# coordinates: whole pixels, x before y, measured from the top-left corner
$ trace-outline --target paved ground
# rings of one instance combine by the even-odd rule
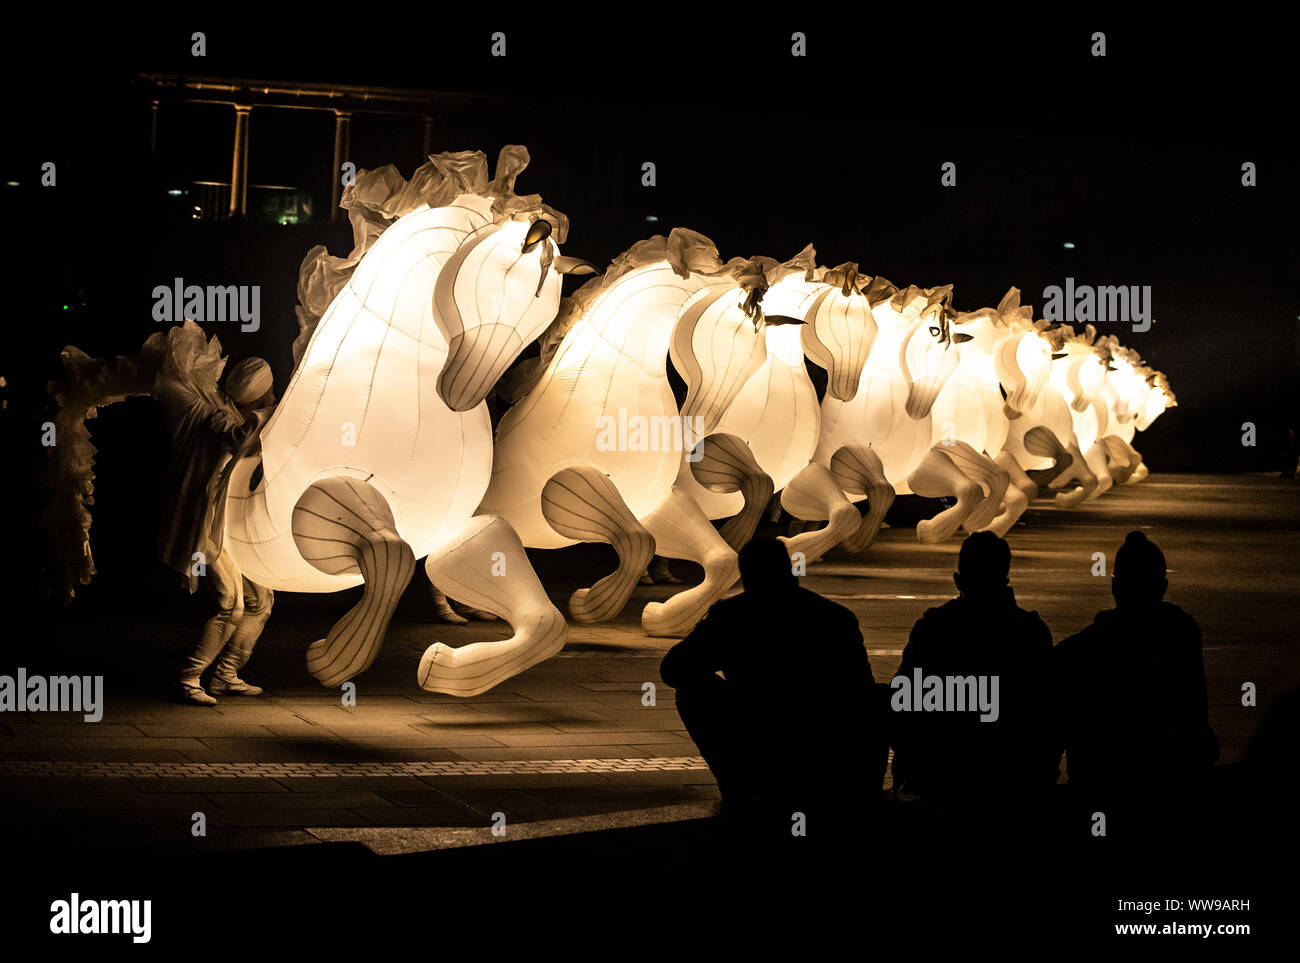
[[[715,785],[682,727],[669,688],[657,684],[655,706],[642,705],[644,682],[658,683],[658,662],[672,640],[647,639],[638,624],[641,605],[671,590],[642,588],[619,621],[596,627],[573,626],[569,645],[559,657],[469,701],[423,693],[414,682],[419,655],[434,639],[452,643],[500,637],[500,625],[447,626],[429,623],[427,599],[417,589],[407,593],[376,665],[357,680],[357,704],[349,709],[305,674],[303,652],[350,603],[342,597],[283,597],[246,676],[268,688],[259,700],[223,699],[215,710],[169,704],[158,698],[203,616],[202,599],[156,603],[152,595],[120,605],[92,591],[0,666],[0,671],[104,673],[106,713],[97,725],[63,713],[0,714],[0,788],[6,825],[69,842],[140,841],[219,848],[356,839],[382,852],[489,840],[494,813],[539,835],[707,814],[717,797]],[[1194,614],[1203,626],[1212,711],[1226,763],[1238,759],[1260,712],[1279,692],[1300,683],[1300,567],[1294,563],[1300,519],[1300,487],[1266,477],[1157,476],[1074,511],[1039,502],[1012,533],[1013,581],[1022,605],[1040,611],[1059,641],[1108,605],[1108,580],[1091,575],[1096,551],[1110,559],[1127,530],[1140,526],[1164,548],[1170,564],[1171,598]],[[919,545],[900,505],[894,524],[861,560],[835,559],[813,566],[803,584],[850,607],[860,617],[877,680],[893,675],[911,624],[925,609],[950,597],[958,540],[939,547]],[[537,567],[558,601],[609,564],[607,549],[587,547],[537,555]],[[1260,708],[1241,707],[1244,682],[1258,685]],[[194,813],[205,814],[208,837],[196,842],[190,832]],[[782,693],[771,693],[771,712],[782,712]]]

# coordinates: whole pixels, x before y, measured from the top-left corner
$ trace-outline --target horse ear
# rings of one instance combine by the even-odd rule
[[[540,218],[532,223],[527,232],[522,248],[522,253],[528,253],[541,241],[551,235],[553,228],[549,220]]]
[[[598,273],[598,269],[589,262],[573,257],[561,255],[554,258],[552,265],[556,272],[565,275],[585,275]]]
[[[805,324],[805,320],[788,316],[780,315],[770,315],[764,314],[764,320],[767,325]]]

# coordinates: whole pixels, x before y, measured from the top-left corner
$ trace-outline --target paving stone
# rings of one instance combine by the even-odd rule
[[[481,826],[485,824],[481,815],[458,806],[428,808],[360,808],[353,810],[356,814],[374,825],[422,827],[433,826]]]
[[[208,814],[208,832],[210,838],[218,835],[223,827],[287,827],[320,826],[361,826],[373,824],[367,818],[349,809],[294,809],[228,810]]]
[[[367,791],[376,792],[386,795],[426,791],[428,786],[419,777],[412,775],[362,775],[340,776],[325,779],[314,776],[285,776],[277,778],[277,783],[293,793],[314,793],[322,791]],[[310,806],[310,800],[304,803]]]
[[[588,745],[615,744],[633,745],[644,744],[679,744],[688,748],[694,748],[689,739],[671,732],[659,731],[637,731],[616,730],[612,731],[586,731],[576,735],[565,733],[552,734],[542,733],[499,735],[500,742],[511,747],[521,746],[539,747],[544,746],[557,747],[566,746],[578,741]]]
[[[304,805],[304,798],[299,793],[282,792],[247,793],[213,792],[204,795],[214,805],[223,810],[298,809]],[[326,792],[314,793],[305,800],[311,810],[344,809],[358,806],[376,808],[389,805],[380,795],[371,792]]]
[[[141,793],[176,793],[180,792],[215,793],[246,792],[251,793],[288,792],[287,788],[281,783],[272,778],[242,777],[235,775],[192,776],[157,776],[149,778],[132,777],[132,783]]]
[[[496,749],[465,748],[458,750],[463,758],[475,760],[548,759],[560,758],[579,759],[600,759],[642,756],[649,757],[652,749],[660,747],[623,745],[571,745],[563,747],[563,752],[557,751],[557,747],[504,747]]]

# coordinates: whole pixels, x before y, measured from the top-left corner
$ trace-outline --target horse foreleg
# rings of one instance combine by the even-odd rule
[[[617,551],[619,561],[616,570],[590,587],[575,591],[569,601],[570,614],[577,622],[595,622],[613,618],[622,610],[655,552],[655,540],[630,511],[610,476],[589,465],[564,468],[549,479],[542,491],[542,512],[548,523],[561,535],[583,542],[605,542]]]
[[[859,519],[856,530],[843,541],[844,549],[854,553],[861,552],[873,543],[883,525],[885,516],[896,498],[893,484],[886,478],[882,463],[877,453],[867,445],[855,442],[846,445],[837,450],[830,460],[830,472],[842,489],[852,495],[867,495],[867,512]]]
[[[809,463],[787,484],[782,493],[782,506],[797,518],[812,521],[825,520],[829,523],[824,527],[781,538],[792,558],[801,552],[806,562],[811,563],[855,533],[860,525],[861,517],[855,505],[846,498],[841,485],[824,465]]]
[[[1003,512],[989,525],[988,529],[1001,537],[1014,526],[1038,492],[1038,487],[1027,475],[1013,456],[1004,451],[1000,453],[994,458],[994,462],[1008,474],[1010,482],[1006,492]]]
[[[361,600],[333,626],[326,638],[310,644],[307,654],[308,671],[325,686],[337,686],[368,668],[377,654],[395,608],[416,567],[414,553],[396,531],[390,507],[382,495],[365,481],[335,476],[312,484],[297,502],[292,517],[293,538],[303,558],[320,570],[331,574],[360,573],[366,585]]]
[[[925,544],[944,540],[954,534],[965,519],[978,505],[984,494],[980,486],[957,467],[941,445],[930,449],[908,479],[908,486],[919,496],[935,498],[953,495],[957,503],[928,520],[922,520],[917,525],[917,539]]]
[[[515,632],[506,640],[471,643],[454,648],[439,642],[428,646],[420,662],[416,680],[424,690],[466,697],[479,694],[559,652],[568,636],[564,617],[550,601],[535,574],[516,533],[506,521],[496,516],[476,516],[451,540],[428,555],[425,568],[431,581],[445,588],[456,599],[501,617]]]
[[[722,493],[740,492],[745,500],[741,511],[724,522],[718,532],[733,550],[738,551],[751,539],[774,493],[773,480],[758,464],[747,444],[736,436],[724,433],[708,435],[701,443],[698,460],[688,463],[695,480],[707,490]]]
[[[984,491],[985,497],[961,524],[969,533],[989,528],[1002,510],[1010,484],[1010,475],[986,456],[965,442],[955,440],[943,446],[945,454],[969,477],[975,480]]]
[[[1097,481],[1097,488],[1089,494],[1089,498],[1095,498],[1109,490],[1114,484],[1110,470],[1107,446],[1100,439],[1091,445],[1084,459]]]
[[[672,558],[686,559],[700,564],[704,570],[704,582],[676,594],[663,603],[651,602],[643,610],[642,625],[650,636],[684,636],[705,613],[709,606],[731,587],[739,575],[736,552],[724,541],[694,500],[680,486],[674,485],[668,498],[641,521],[654,537],[659,554]]]

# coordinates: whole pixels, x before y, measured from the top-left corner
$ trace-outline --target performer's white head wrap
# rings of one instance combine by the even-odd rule
[[[226,378],[225,393],[237,404],[249,404],[262,398],[273,386],[273,375],[267,362],[261,358],[251,357],[241,361],[232,368]]]

